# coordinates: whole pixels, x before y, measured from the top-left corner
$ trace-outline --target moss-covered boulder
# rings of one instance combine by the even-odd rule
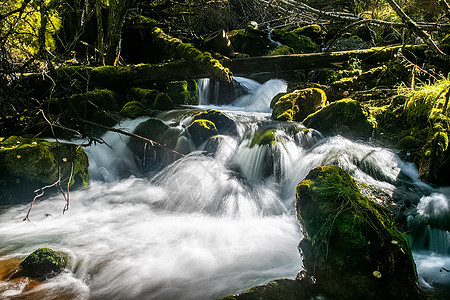
[[[249,27],[245,29],[235,30],[228,33],[227,34],[235,51],[242,53],[248,54],[250,56],[262,56],[267,54],[270,49],[271,43],[266,33],[257,29]]]
[[[41,280],[49,278],[54,276],[61,272],[66,266],[67,262],[65,256],[51,249],[47,248],[41,248],[36,250],[28,256],[25,259],[20,265],[19,275]]]
[[[127,103],[126,103],[121,110],[120,113],[123,117],[128,118],[134,119],[140,117],[149,115],[152,112],[146,108],[143,104],[137,101],[131,101]]]
[[[286,45],[281,45],[276,47],[267,54],[269,56],[284,55],[288,55],[295,54],[295,50],[293,48]]]
[[[131,88],[129,92],[129,93],[132,97],[134,99],[138,101],[148,108],[152,107],[152,105],[156,98],[159,94],[159,91],[154,89],[133,88]]]
[[[239,294],[232,296],[227,296],[221,300],[291,300],[314,299],[315,293],[310,290],[305,284],[298,280],[286,279],[277,279],[266,284],[258,286],[253,287],[250,289]]]
[[[272,33],[272,38],[277,41],[293,49],[295,53],[299,54],[302,53],[310,53],[319,52],[320,48],[316,43],[312,41],[312,39],[299,33],[299,31],[288,31],[284,29],[274,29]]]
[[[85,93],[72,95],[68,100],[72,106],[76,109],[78,114],[84,119],[98,123],[102,125],[111,126],[117,123],[118,119],[113,113],[119,111],[119,103],[120,99],[118,95],[112,91],[107,89],[96,89]],[[67,109],[67,105],[65,105],[65,109]]]
[[[55,183],[58,179],[58,173],[61,177],[61,185],[66,187],[70,178],[70,185],[75,187],[88,185],[89,179],[88,168],[89,164],[87,156],[81,146],[70,144],[50,142],[40,139],[35,139],[13,136],[5,139],[0,138],[0,182],[1,186],[0,200],[12,197],[11,193],[22,193],[27,194],[41,187]]]
[[[175,81],[165,84],[165,91],[170,98],[171,98],[174,105],[198,105],[198,88],[197,84],[195,80],[188,80],[186,81]]]
[[[272,117],[274,120],[285,121],[297,121],[301,122],[309,115],[315,112],[319,107],[325,106],[327,98],[325,92],[320,89],[316,88],[308,88],[284,95],[280,97],[273,105]]]
[[[406,234],[398,230],[385,208],[362,196],[351,176],[336,165],[315,168],[297,185],[296,206],[298,217],[303,227],[304,237],[300,244],[304,265],[308,274],[317,279],[316,284],[323,293],[336,299],[398,299],[403,298],[420,299],[420,291],[418,287],[416,270],[411,251]]]
[[[325,135],[335,135],[339,134],[351,138],[359,138],[366,139],[371,137],[373,131],[376,126],[376,122],[370,116],[364,107],[357,101],[350,99],[344,99],[339,101],[334,102],[312,114],[303,120],[303,124],[309,128],[313,128]]]
[[[218,133],[216,126],[214,123],[208,120],[202,119],[196,119],[189,125],[188,129],[192,139],[195,144],[195,145],[199,146],[204,142],[210,138]]]
[[[323,40],[325,36],[325,33],[321,26],[317,24],[313,24],[294,29],[290,32],[298,36],[302,35],[308,37],[314,41],[315,43],[320,44]]]
[[[172,132],[171,128],[159,119],[152,118],[139,124],[133,132],[138,136],[151,140],[152,142],[138,138],[130,138],[128,145],[141,172],[156,171],[168,164],[181,157],[181,156],[172,151],[176,146],[178,138],[178,134]]]
[[[170,96],[165,93],[159,93],[152,105],[152,108],[158,110],[171,110],[175,108],[175,107],[172,100]]]
[[[207,120],[213,122],[217,130],[216,134],[229,135],[237,135],[237,127],[236,122],[225,114],[217,110],[213,109],[208,109],[210,110],[203,111],[199,113],[194,116],[193,121],[198,120]]]
[[[250,144],[250,148],[252,148],[255,146],[269,145],[269,146],[273,145],[277,143],[276,129],[270,129],[268,130],[264,130],[256,132],[253,137]]]

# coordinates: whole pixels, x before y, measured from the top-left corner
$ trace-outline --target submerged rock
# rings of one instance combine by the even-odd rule
[[[273,105],[272,117],[274,120],[285,121],[297,121],[301,122],[309,115],[315,112],[319,108],[325,105],[327,100],[325,92],[317,88],[308,88],[284,95],[281,96]]]
[[[257,286],[250,289],[239,294],[232,296],[227,296],[221,300],[300,300],[313,299],[315,293],[311,292],[305,285],[302,281],[289,279],[277,279],[268,283],[264,285]]]
[[[70,144],[50,142],[40,139],[23,138],[15,136],[12,136],[6,139],[0,138],[0,164],[1,166],[0,179],[1,188],[0,199],[13,196],[7,190],[14,189],[21,193],[31,193],[35,190],[44,186],[54,184],[58,179],[60,173],[61,181],[61,186],[67,186],[70,177],[70,185],[75,187],[88,185],[89,179],[89,174],[88,170],[89,164],[87,156],[81,146]]]
[[[297,185],[296,204],[298,217],[302,225],[305,237],[300,244],[300,248],[303,254],[303,260],[307,273],[315,278],[317,287],[326,295],[339,299],[398,299],[403,298],[420,299],[421,295],[418,287],[416,270],[411,251],[406,235],[397,229],[386,209],[372,201],[362,196],[351,176],[336,165],[315,168]]]
[[[368,113],[358,101],[350,99],[345,99],[334,102],[312,114],[303,120],[303,124],[309,128],[313,128],[326,135],[335,135],[339,134],[345,137],[354,138],[362,138],[366,139],[371,137],[373,131],[376,126],[376,122],[370,117]]]
[[[200,146],[200,145],[211,137],[217,134],[217,129],[214,123],[208,120],[202,119],[198,119],[194,121],[189,125],[188,129],[194,143],[198,146]]]
[[[36,250],[28,256],[26,258],[20,265],[19,275],[37,279],[46,279],[55,276],[63,270],[66,266],[66,260],[64,256],[60,253],[48,248],[41,248]]]

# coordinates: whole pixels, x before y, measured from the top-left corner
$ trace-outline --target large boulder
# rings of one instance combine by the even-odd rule
[[[124,105],[120,112],[120,114],[124,117],[133,119],[144,116],[148,116],[151,112],[151,110],[147,109],[143,104],[137,101],[130,101]]]
[[[24,276],[40,280],[49,278],[55,276],[59,273],[65,268],[67,263],[64,255],[53,250],[48,248],[41,248],[36,250],[28,256],[25,259],[20,265],[19,273],[16,275]]]
[[[359,138],[366,139],[371,137],[373,131],[376,126],[376,122],[358,101],[350,99],[345,99],[334,102],[312,114],[303,120],[303,124],[309,128],[313,128],[325,135],[335,135],[339,134],[346,137],[353,138]]]
[[[174,105],[198,105],[199,103],[197,82],[194,80],[188,80],[186,81],[176,81],[170,82],[165,84],[164,90],[171,99]]]
[[[70,178],[70,185],[74,187],[88,185],[89,179],[89,174],[88,170],[89,164],[87,156],[81,146],[70,144],[50,142],[40,139],[23,138],[15,136],[12,136],[6,139],[0,137],[0,163],[1,167],[0,176],[0,182],[1,188],[0,199],[5,200],[12,197],[11,191],[26,195],[39,188],[55,183],[60,176],[61,182],[61,186],[67,186]]]
[[[211,137],[217,134],[217,129],[214,123],[208,120],[202,119],[198,119],[194,121],[189,125],[188,129],[193,141],[196,146],[199,146],[206,141]]]
[[[194,116],[193,121],[200,120],[207,120],[213,122],[217,130],[216,134],[229,135],[237,135],[237,126],[235,121],[223,113],[217,110],[213,109],[208,109],[210,110],[203,111],[199,113]]]
[[[304,230],[304,238],[300,244],[305,268],[309,276],[313,276],[320,291],[327,295],[337,299],[398,299],[402,298],[415,299],[421,299],[416,270],[411,251],[406,235],[397,229],[386,209],[361,195],[355,182],[348,174],[337,166],[332,165],[313,169],[297,186],[296,203],[297,214]]]
[[[317,88],[308,88],[300,90],[281,96],[273,105],[272,117],[274,120],[285,121],[296,121],[301,122],[309,115],[315,112],[319,108],[325,106],[327,100],[325,92]]]
[[[251,27],[250,25],[245,29],[235,30],[228,33],[231,44],[235,51],[246,54],[250,56],[262,56],[267,54],[270,49],[271,43],[268,37],[267,33]]]
[[[156,171],[182,156],[171,150],[176,148],[179,132],[174,132],[173,128],[167,125],[159,119],[151,118],[150,119],[139,124],[132,133],[138,136],[152,141],[152,142],[137,138],[130,138],[128,145],[141,172],[146,172],[151,170]]]
[[[302,35],[303,31],[298,29],[292,31],[288,31],[285,29],[274,29],[272,33],[273,39],[293,49],[295,53],[299,54],[302,53],[310,53],[319,52],[320,48],[316,43],[312,41],[312,39],[306,36]]]

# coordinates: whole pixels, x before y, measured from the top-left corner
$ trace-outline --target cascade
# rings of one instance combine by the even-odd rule
[[[449,237],[447,217],[450,208],[448,190],[435,190],[419,181],[417,172],[412,165],[402,162],[392,150],[365,143],[352,141],[339,136],[327,137],[298,123],[284,123],[271,121],[269,103],[278,92],[286,92],[286,82],[274,79],[262,84],[243,78],[235,78],[241,92],[234,94],[232,101],[218,105],[220,89],[208,79],[199,80],[200,106],[160,113],[157,117],[172,129],[174,144],[188,153],[155,173],[143,170],[129,148],[129,138],[110,132],[103,137],[107,144],[96,145],[85,150],[89,157],[91,182],[89,187],[70,192],[71,208],[63,215],[61,210],[65,203],[61,195],[53,195],[35,203],[29,222],[21,222],[28,205],[17,205],[0,209],[0,263],[16,257],[22,257],[41,247],[48,247],[66,254],[71,260],[64,272],[33,289],[26,289],[27,282],[0,281],[0,298],[16,296],[29,297],[62,297],[122,299],[213,299],[223,297],[278,278],[294,278],[303,265],[296,246],[303,236],[295,212],[295,187],[313,167],[335,163],[350,173],[357,181],[375,186],[395,198],[402,186],[415,187],[417,204],[407,217],[411,240],[422,286],[432,288],[433,284],[450,285],[449,275],[439,269],[450,264]],[[236,122],[237,132],[235,136],[219,135],[213,144],[207,142],[195,146],[186,130],[195,113],[204,108],[215,108],[225,113]],[[123,122],[120,126],[131,131],[148,117]],[[264,142],[258,136],[268,134],[269,140]]]

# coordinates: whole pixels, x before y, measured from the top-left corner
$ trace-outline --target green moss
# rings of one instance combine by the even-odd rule
[[[242,53],[248,54],[250,56],[259,56],[266,55],[269,49],[270,42],[268,39],[266,34],[260,31],[252,29],[246,28],[248,29],[236,30],[232,31],[227,34],[235,51]]]
[[[192,45],[187,43],[183,43],[181,40],[171,37],[163,32],[160,28],[154,27],[151,32],[153,40],[171,56],[184,59],[209,74],[210,76],[219,81],[224,81],[231,82],[232,78],[232,75],[230,71],[222,66],[219,61],[213,58],[210,53],[201,51],[197,49]]]
[[[131,96],[141,103],[146,107],[152,107],[152,105],[159,93],[160,92],[154,89],[130,88],[130,92]]]
[[[197,84],[195,80],[190,80],[186,81],[175,81],[165,84],[165,91],[170,97],[175,105],[198,105],[198,88]]]
[[[273,39],[282,43],[282,44],[292,48],[295,53],[310,53],[319,52],[320,48],[317,44],[312,41],[311,38],[291,32],[288,32],[282,29],[276,29],[272,31]]]
[[[193,116],[194,121],[202,119],[211,121],[216,127],[219,134],[230,135],[237,135],[237,126],[234,120],[229,117],[225,114],[215,109],[208,109],[210,110],[203,111]]]
[[[298,184],[296,193],[298,218],[302,224],[306,240],[301,246],[305,255],[304,263],[308,273],[317,278],[317,282],[324,292],[335,296],[339,298],[356,299],[363,296],[374,300],[377,296],[392,298],[402,295],[403,291],[409,288],[410,296],[417,299],[419,295],[417,287],[417,276],[408,240],[405,234],[398,230],[388,213],[384,208],[361,195],[355,182],[348,174],[337,166],[331,165],[317,168],[310,171],[306,178]],[[373,272],[379,272],[383,277],[377,278]],[[311,248],[307,250],[308,242]]]
[[[3,169],[1,177],[7,181],[10,185],[31,184],[36,188],[46,185],[52,184],[58,180],[58,175],[59,169],[61,176],[61,185],[66,186],[70,177],[73,162],[73,172],[70,184],[77,186],[87,185],[89,181],[88,165],[89,165],[87,156],[80,146],[67,144],[49,142],[39,139],[31,139],[12,136],[0,143],[0,163]]]
[[[273,108],[276,102],[278,102],[279,99],[283,96],[287,94],[288,93],[282,92],[279,93],[273,97],[270,104],[270,108]]]
[[[301,90],[280,96],[273,106],[272,117],[274,120],[285,121],[292,121],[292,120],[301,122],[309,115],[315,112],[319,108],[326,104],[326,96],[325,92],[320,89],[314,88],[309,88]]]
[[[218,131],[215,124],[209,120],[203,119],[196,119],[189,125],[188,129],[194,143],[198,146],[200,145],[211,137],[217,134],[219,132]]]
[[[144,105],[137,101],[131,101],[127,103],[126,103],[120,112],[121,115],[127,118],[135,119],[136,118],[149,115],[150,111],[148,111]]]
[[[322,134],[329,135],[334,135],[339,134],[353,138],[370,138],[375,127],[374,120],[369,115],[366,109],[363,108],[359,102],[351,99],[344,99],[332,103],[327,106],[308,116],[303,122],[305,126],[319,130]]]
[[[20,265],[20,269],[21,275],[26,276],[32,278],[41,279],[45,279],[56,275],[64,269],[66,265],[66,260],[63,255],[48,248],[40,248],[35,251],[28,256],[26,258]]]
[[[253,137],[250,144],[250,148],[252,148],[255,146],[269,145],[273,145],[277,143],[276,130],[277,129],[271,129],[269,130],[256,132]]]
[[[282,45],[278,46],[272,50],[266,55],[270,56],[283,55],[287,55],[294,54],[295,52],[295,50],[293,48],[286,45]]]
[[[316,42],[323,40],[325,34],[324,33],[320,25],[315,24],[309,25],[300,28],[296,28],[290,32],[298,36],[301,35],[306,36],[310,38]]]
[[[152,105],[153,109],[160,110],[171,110],[175,108],[175,107],[170,96],[165,93],[159,93]]]

